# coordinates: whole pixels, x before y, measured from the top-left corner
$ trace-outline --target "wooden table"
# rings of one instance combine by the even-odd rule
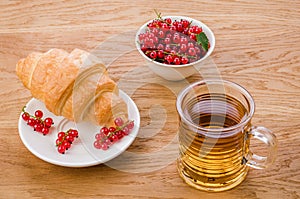
[[[0,136],[0,178],[0,198],[248,198],[296,199],[300,197],[300,136],[299,132],[300,120],[300,1],[271,0],[215,1],[147,1],[85,0],[63,1],[11,1],[5,0],[0,2],[0,83],[1,89]],[[212,29],[216,37],[216,46],[209,62],[219,70],[213,72],[208,68],[202,70],[182,83],[170,83],[158,77],[147,68],[144,61],[134,48],[134,44],[125,39],[129,43],[127,51],[121,52],[121,56],[110,61],[114,61],[109,66],[110,75],[127,92],[132,92],[131,96],[139,108],[141,116],[141,127],[137,138],[127,151],[137,154],[153,154],[169,144],[176,135],[178,122],[175,106],[176,95],[179,89],[188,83],[217,76],[241,84],[250,91],[256,102],[256,111],[252,124],[265,126],[273,130],[279,140],[278,157],[273,166],[265,170],[257,170],[251,169],[245,181],[239,186],[229,191],[218,193],[208,193],[196,190],[183,183],[176,171],[176,161],[163,161],[170,154],[178,153],[175,151],[165,151],[158,159],[136,162],[125,161],[128,170],[121,170],[115,160],[109,163],[86,168],[69,168],[53,165],[41,160],[28,151],[21,141],[18,131],[18,120],[21,109],[32,97],[29,91],[25,89],[15,74],[15,65],[18,60],[33,51],[46,51],[52,48],[62,48],[69,51],[75,48],[79,48],[90,51],[101,48],[110,42],[109,38],[123,38],[119,35],[126,34],[133,37],[135,31],[145,22],[155,17],[155,7],[165,15],[178,15],[187,16],[203,21]],[[158,118],[164,118],[163,122]]]

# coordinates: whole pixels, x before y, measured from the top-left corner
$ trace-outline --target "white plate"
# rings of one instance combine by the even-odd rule
[[[130,97],[124,92],[120,91],[120,96],[126,103],[128,107],[128,114],[129,120],[134,120],[135,125],[131,133],[112,145],[109,149],[105,151],[101,149],[94,148],[93,144],[95,140],[95,134],[98,133],[101,127],[93,125],[85,122],[76,124],[60,116],[56,116],[47,110],[43,103],[33,98],[26,104],[26,111],[33,115],[36,109],[42,110],[44,114],[43,118],[50,117],[54,120],[54,124],[48,135],[44,136],[40,133],[34,132],[32,127],[28,126],[21,116],[21,112],[19,119],[19,133],[22,141],[29,151],[39,158],[47,162],[57,165],[69,167],[85,167],[100,164],[108,161],[118,156],[128,148],[134,140],[138,132],[140,124],[140,117],[138,109],[136,105]],[[58,153],[55,143],[58,132],[67,130],[70,128],[74,128],[78,130],[79,134],[79,138],[76,139],[69,150],[67,150],[65,154]]]

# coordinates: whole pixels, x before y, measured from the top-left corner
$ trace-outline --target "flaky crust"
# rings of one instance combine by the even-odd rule
[[[106,68],[96,57],[85,51],[79,49],[75,49],[70,53],[60,49],[52,49],[45,53],[33,52],[24,59],[22,59],[17,63],[16,72],[25,87],[29,89],[34,97],[40,100],[44,103],[48,110],[52,112],[56,115],[63,116],[70,120],[76,121],[87,120],[99,125],[111,124],[113,120],[114,116],[118,115],[123,117],[127,117],[127,105],[118,95],[118,89],[115,82],[109,78]],[[116,110],[120,110],[118,114]]]
[[[30,54],[29,54],[27,58],[20,59],[17,64],[16,69],[17,76],[21,79],[23,83],[26,88],[30,89],[32,76],[34,70],[35,70],[37,63],[42,56],[43,55],[42,53],[34,52]]]

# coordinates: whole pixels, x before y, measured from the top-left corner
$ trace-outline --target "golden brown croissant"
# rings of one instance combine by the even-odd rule
[[[47,109],[56,115],[63,116],[68,119],[75,121],[86,120],[99,125],[113,125],[113,118],[120,117],[127,118],[127,105],[118,95],[118,89],[115,82],[109,78],[106,68],[96,57],[85,51],[79,49],[75,49],[70,53],[60,49],[52,49],[45,53],[34,52],[30,54],[25,58],[20,60],[17,64],[16,69],[17,74],[25,87],[29,89],[34,97],[44,102]]]

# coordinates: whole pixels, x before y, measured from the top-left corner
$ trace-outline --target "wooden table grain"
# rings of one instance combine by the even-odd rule
[[[300,1],[269,0],[209,1],[196,0],[184,1],[175,0],[171,1],[154,0],[150,1],[91,0],[49,1],[39,0],[35,1],[3,0],[0,4],[0,120],[0,169],[0,198],[169,198],[200,198],[295,199],[300,198],[300,71]],[[87,168],[69,168],[53,165],[43,161],[31,154],[23,144],[18,134],[18,119],[22,107],[32,98],[29,91],[25,89],[15,74],[15,65],[18,60],[33,51],[46,51],[52,48],[62,48],[70,51],[75,48],[102,52],[112,40],[117,41],[125,41],[120,52],[116,49],[106,61],[109,65],[110,74],[131,97],[136,103],[141,113],[141,128],[137,138],[127,151],[137,154],[150,154],[161,153],[153,159],[147,159],[139,161],[124,160],[120,162],[115,161]],[[251,169],[245,181],[234,189],[219,193],[208,193],[196,190],[185,184],[177,173],[175,160],[163,161],[176,153],[176,149],[169,151],[163,149],[170,144],[176,135],[178,122],[175,106],[176,95],[183,86],[195,81],[216,77],[236,82],[247,88],[253,96],[256,103],[256,111],[252,123],[270,128],[276,135],[279,142],[277,159],[273,166],[265,170]],[[213,66],[214,70],[208,67],[203,69],[182,83],[171,83],[161,79],[150,71],[130,40],[141,25],[156,16],[153,9],[157,9],[165,15],[178,15],[187,16],[203,21],[212,29],[216,37],[216,47],[209,60],[209,66]],[[122,53],[117,58],[115,52]],[[126,165],[121,168],[119,163]]]

